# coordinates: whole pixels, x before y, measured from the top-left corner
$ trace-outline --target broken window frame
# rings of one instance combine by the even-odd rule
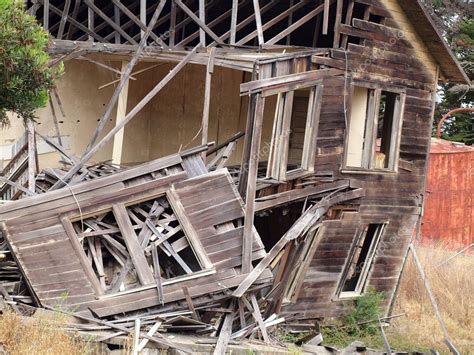
[[[400,149],[401,133],[402,129],[406,95],[406,90],[400,87],[388,86],[382,84],[365,81],[353,80],[351,84],[350,94],[348,100],[350,104],[347,114],[348,119],[343,158],[343,163],[342,172],[353,173],[398,173]],[[368,143],[363,145],[362,151],[361,166],[354,166],[348,165],[349,146],[351,137],[351,127],[352,115],[354,108],[354,92],[357,87],[367,89],[367,103],[364,133],[364,139]],[[375,160],[376,155],[377,127],[378,127],[380,103],[382,92],[391,93],[397,95],[394,106],[393,112],[389,151],[387,168],[377,168]]]
[[[375,259],[379,244],[383,237],[387,226],[389,222],[387,221],[367,221],[358,228],[355,235],[356,235],[344,268],[336,293],[336,299],[343,300],[354,298],[356,298],[364,294],[371,270]],[[366,237],[370,225],[379,225],[372,240],[358,280],[354,291],[342,291],[347,280],[350,269],[356,256],[357,249]]]
[[[60,220],[78,256],[87,276],[93,287],[96,294],[100,298],[112,297],[129,293],[136,292],[157,287],[156,281],[151,283],[144,284],[139,281],[139,285],[135,287],[121,291],[110,292],[100,284],[99,278],[91,265],[80,241],[78,233],[74,229],[73,223],[98,215],[109,212],[115,213],[115,208],[125,208],[148,201],[152,201],[160,198],[165,197],[173,211],[187,241],[201,269],[188,274],[180,275],[167,279],[163,279],[162,286],[169,285],[213,274],[216,270],[196,235],[192,226],[186,217],[178,199],[171,190],[166,192],[140,200],[121,201],[84,214],[71,216],[61,216]],[[125,233],[118,225],[120,233]],[[136,266],[132,259],[133,268],[136,269]],[[143,248],[140,253],[145,256]],[[126,247],[129,254],[130,248]]]
[[[317,140],[323,88],[322,80],[316,80],[265,91],[262,92],[262,97],[266,97],[274,95],[278,95],[277,104],[275,110],[271,143],[266,176],[268,178],[277,180],[282,182],[304,176],[314,172]],[[291,124],[294,92],[301,89],[310,89],[306,119],[301,167],[293,170],[287,170],[291,129]]]
[[[286,284],[286,287],[283,299],[283,303],[293,303],[297,301],[304,279],[304,277],[308,269],[321,240],[320,235],[324,235],[324,229],[319,223],[306,233],[306,239],[301,243],[307,243],[308,247],[302,253],[295,264],[295,267]]]

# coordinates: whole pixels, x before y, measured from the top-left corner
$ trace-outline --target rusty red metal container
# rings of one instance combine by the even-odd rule
[[[421,234],[423,242],[440,242],[448,247],[455,248],[469,245],[474,242],[474,147],[469,146],[459,143],[433,138],[431,142],[431,147],[427,180],[425,207]]]

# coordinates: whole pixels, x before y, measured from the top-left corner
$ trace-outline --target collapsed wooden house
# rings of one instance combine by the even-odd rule
[[[422,216],[426,166],[437,81],[467,82],[467,77],[438,32],[419,0],[215,1],[55,1],[28,1],[29,10],[51,32],[53,63],[65,62],[65,72],[53,96],[57,104],[38,111],[37,140],[46,142],[50,150],[34,159],[33,139],[25,139],[3,172],[2,197],[7,200],[0,208],[3,248],[10,257],[3,267],[17,267],[36,305],[47,307],[64,306],[85,319],[113,320],[161,316],[163,330],[217,331],[219,338],[216,352],[223,351],[230,337],[245,337],[258,330],[267,340],[267,328],[284,321],[295,323],[345,314],[355,299],[371,288],[385,294],[385,312],[390,313],[410,242]],[[91,160],[111,160],[115,164],[86,165]],[[48,166],[36,179],[36,188],[31,176]],[[63,169],[53,162],[60,155]]]

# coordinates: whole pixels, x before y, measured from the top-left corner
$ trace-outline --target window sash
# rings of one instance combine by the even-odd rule
[[[344,159],[344,169],[351,170],[362,170],[396,172],[398,171],[398,165],[402,125],[403,121],[403,115],[406,92],[398,88],[383,88],[372,83],[357,82],[352,85],[352,98],[355,87],[367,88],[368,93],[366,102],[367,104],[366,115],[363,139],[362,157],[360,166],[348,165],[349,145],[351,136],[351,122],[349,122],[346,139]],[[396,98],[394,106],[390,142],[389,153],[386,157],[388,163],[386,168],[376,168],[376,151],[377,129],[379,120],[378,116],[382,91],[390,93],[396,94]],[[351,107],[351,113],[355,108]]]

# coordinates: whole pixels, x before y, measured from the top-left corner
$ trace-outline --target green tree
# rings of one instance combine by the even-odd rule
[[[474,80],[474,31],[473,6],[467,2],[459,0],[424,0],[425,3],[437,25],[443,33],[450,46],[470,79]],[[474,103],[474,86],[465,84],[443,84],[439,93],[442,99],[435,112],[435,122],[433,134],[436,134],[436,128],[442,116],[452,109],[463,107],[473,107]],[[449,140],[464,142],[465,144],[474,145],[474,115],[471,113],[458,113],[444,122],[442,133],[442,138]]]
[[[35,18],[26,13],[23,6],[23,1],[17,0],[0,0],[0,127],[10,124],[6,112],[12,112],[24,120],[35,120],[34,112],[39,107],[45,106],[49,89],[53,87],[55,78],[63,71],[61,65],[50,69],[48,65],[50,58],[46,51],[49,43],[49,34],[37,23]]]

